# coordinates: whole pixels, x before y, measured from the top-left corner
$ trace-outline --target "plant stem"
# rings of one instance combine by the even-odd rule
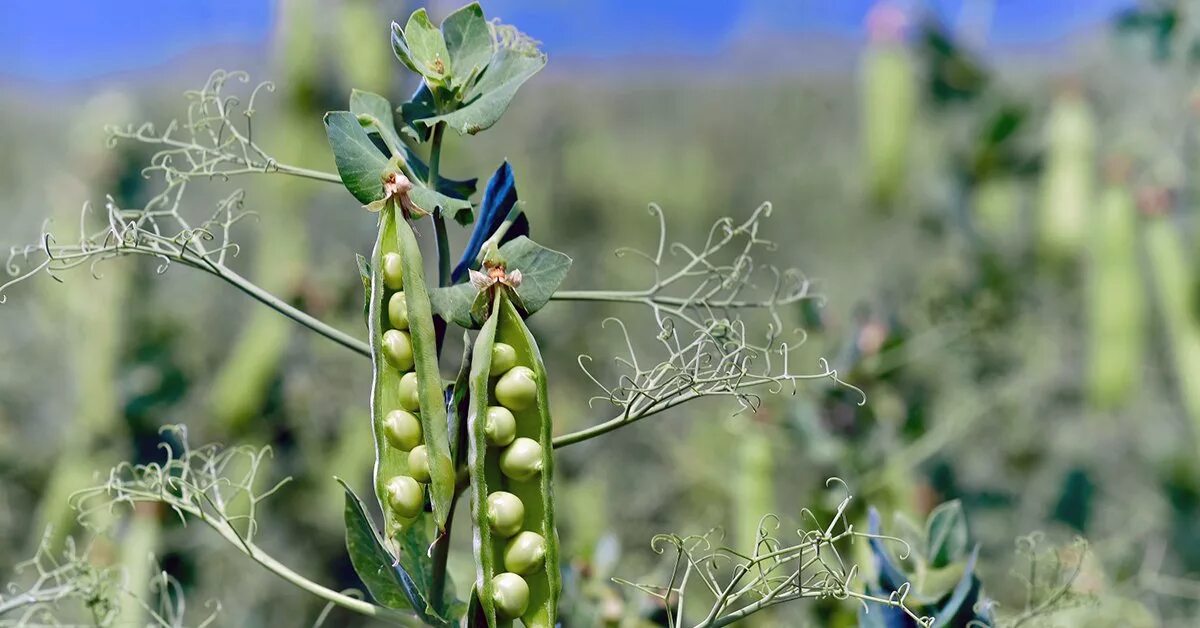
[[[450,285],[451,277],[450,255],[448,234],[442,209],[438,207],[433,214],[437,243],[439,278],[439,285],[443,287]],[[444,123],[439,122],[434,127],[432,134],[427,185],[431,190],[438,191],[438,186],[441,152],[445,127]]]
[[[441,605],[444,594],[451,534],[456,504],[460,493],[456,490],[448,512],[444,531],[441,536],[436,539],[432,551],[432,568],[429,600],[439,611],[444,610]]]
[[[166,138],[155,138],[151,141],[138,136],[138,140],[149,143],[155,143],[179,149],[194,150],[221,160],[243,165],[247,170],[223,174],[248,174],[254,172],[270,173],[274,172],[326,182],[342,184],[342,178],[337,174],[305,168],[276,162],[270,163],[255,160],[195,143]]]
[[[225,266],[214,264],[205,264],[200,267],[229,282],[245,293],[282,314],[345,347],[368,358],[371,354],[369,346],[364,342],[325,323],[289,304]]]
[[[614,418],[594,426],[559,436],[553,439],[552,446],[556,449],[587,440],[620,428],[644,418],[704,395],[693,391],[681,395],[677,397],[629,415],[622,414]]]
[[[227,521],[218,521],[206,516],[202,512],[194,511],[190,514],[198,516],[240,551],[283,579],[300,588],[327,601],[357,613],[390,621],[397,624],[415,626],[419,624],[412,615],[370,603],[333,590],[305,578],[264,552],[255,545],[241,537]]]
[[[561,290],[551,295],[551,300],[562,301],[594,301],[624,303],[636,303],[674,307],[697,305],[725,308],[762,308],[786,305],[807,298],[813,298],[809,294],[800,294],[775,300],[753,301],[742,300],[712,301],[657,295],[654,291],[617,291],[595,290]]]

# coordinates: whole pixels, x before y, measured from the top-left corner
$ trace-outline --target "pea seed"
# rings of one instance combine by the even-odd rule
[[[487,515],[490,526],[496,533],[504,537],[510,537],[519,532],[524,522],[525,512],[524,505],[519,498],[511,493],[498,491],[487,496]]]
[[[486,411],[484,431],[487,442],[492,446],[506,446],[513,442],[516,436],[516,420],[512,412],[501,406],[489,406]]]
[[[416,412],[420,410],[419,405],[418,378],[415,372],[404,373],[399,382],[399,402],[402,408],[410,412]]]
[[[386,487],[388,504],[398,517],[409,519],[415,517],[422,512],[424,503],[424,491],[422,485],[410,476],[396,476],[388,481]]]
[[[422,432],[420,422],[418,418],[409,412],[402,410],[393,410],[384,419],[384,433],[390,445],[395,448],[404,451],[409,451],[421,444]]]
[[[501,453],[499,463],[501,471],[508,477],[518,481],[523,481],[533,478],[541,471],[543,466],[542,447],[538,442],[531,438],[518,438]]]
[[[496,575],[492,580],[493,592],[493,599],[497,609],[504,616],[509,619],[521,616],[527,610],[530,590],[524,578],[516,574],[507,572]]]
[[[393,329],[386,331],[383,335],[383,349],[385,359],[393,366],[402,372],[411,370],[414,364],[413,351],[410,337],[407,332]]]
[[[389,320],[393,327],[400,330],[405,330],[409,328],[407,303],[405,293],[401,292],[397,292],[390,297],[388,305],[388,312]]]
[[[401,290],[403,286],[402,258],[398,253],[390,252],[383,255],[382,264],[382,271],[384,283],[387,288],[391,290]]]
[[[506,569],[517,574],[527,574],[540,567],[544,560],[546,549],[546,541],[541,535],[531,531],[522,531],[509,541],[504,552],[504,564]]]
[[[427,484],[430,480],[427,451],[425,445],[420,445],[410,450],[408,459],[409,471],[412,477],[419,482]]]
[[[537,395],[537,384],[534,372],[526,366],[516,366],[503,375],[496,383],[495,396],[500,404],[512,410],[522,410],[530,408],[536,403]]]
[[[491,371],[491,376],[496,377],[502,375],[517,365],[517,355],[515,349],[509,344],[497,342],[492,346]]]

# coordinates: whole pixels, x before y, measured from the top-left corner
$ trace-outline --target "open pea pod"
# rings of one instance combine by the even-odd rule
[[[477,337],[473,348],[468,417],[468,466],[471,483],[477,598],[489,627],[510,626],[517,617],[528,627],[554,627],[561,584],[558,560],[558,542],[553,513],[551,424],[546,388],[546,372],[535,341],[503,287],[494,293],[491,312]]]
[[[454,493],[455,474],[450,452],[446,412],[437,358],[436,339],[418,244],[408,222],[399,218],[391,203],[380,212],[380,226],[371,261],[369,324],[374,372],[371,410],[376,447],[375,488],[385,517],[384,533],[390,540],[424,513],[427,495],[437,528],[443,529]]]

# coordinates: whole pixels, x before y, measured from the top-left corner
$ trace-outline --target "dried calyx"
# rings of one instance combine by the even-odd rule
[[[429,213],[417,205],[412,200],[410,194],[414,187],[412,181],[395,166],[385,171],[381,176],[384,197],[363,206],[371,212],[379,212],[390,204],[394,208],[398,207],[405,219],[421,218]]]

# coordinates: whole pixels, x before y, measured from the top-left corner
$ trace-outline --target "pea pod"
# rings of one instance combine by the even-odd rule
[[[447,421],[436,350],[436,340],[419,247],[408,221],[401,220],[391,203],[380,212],[380,225],[371,263],[369,321],[374,369],[372,412],[376,451],[375,487],[385,518],[384,533],[391,538],[422,514],[427,496],[438,528],[443,528],[454,492],[455,474],[450,454]],[[401,381],[407,374],[406,389],[416,380],[415,393],[402,396]],[[421,460],[412,460],[414,451]],[[417,470],[411,462],[419,462]]]
[[[471,483],[478,599],[490,627],[509,626],[518,616],[526,627],[554,627],[561,584],[558,563],[558,540],[553,518],[551,423],[548,408],[545,370],[536,344],[505,289],[497,289],[491,304],[491,313],[476,338],[473,351],[468,418],[468,465]],[[508,416],[515,417],[515,434],[509,434]]]
[[[1138,387],[1143,360],[1145,300],[1138,297],[1143,282],[1138,258],[1137,217],[1132,191],[1122,182],[1109,182],[1100,195],[1092,226],[1088,262],[1089,333],[1088,390],[1090,401],[1097,408],[1112,408],[1121,406]]]
[[[1193,263],[1183,242],[1178,227],[1168,215],[1149,215],[1145,221],[1142,236],[1150,267],[1158,308],[1169,342],[1181,404],[1193,422],[1196,437],[1200,440],[1200,388],[1194,384],[1200,380],[1200,327],[1193,317],[1191,297],[1194,287]]]
[[[1089,104],[1078,90],[1070,89],[1056,99],[1049,115],[1046,130],[1046,152],[1041,193],[1039,224],[1040,246],[1045,257],[1052,262],[1072,260],[1084,242],[1092,199],[1095,138],[1095,124]]]

